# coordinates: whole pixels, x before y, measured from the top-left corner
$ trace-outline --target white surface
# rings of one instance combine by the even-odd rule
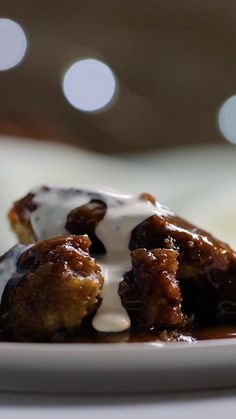
[[[0,391],[7,391],[48,392],[86,394],[130,394],[197,389],[204,389],[236,386],[236,339],[219,339],[210,341],[203,341],[192,344],[180,342],[176,343],[136,344],[123,343],[117,344],[46,344],[0,343]]]
[[[219,390],[212,392],[200,392],[180,394],[175,394],[140,396],[116,396],[96,397],[92,396],[82,397],[46,396],[28,395],[16,395],[4,394],[0,395],[0,417],[10,419],[42,419],[55,418],[59,419],[63,418],[72,419],[125,419],[131,416],[136,419],[149,419],[153,418],[168,419],[197,419],[201,418],[216,419],[235,419],[236,401],[236,390]]]
[[[233,198],[236,185],[236,149],[228,147],[199,147],[165,151],[161,153],[122,159],[105,157],[79,150],[38,143],[34,145],[30,143],[2,138],[0,142],[0,179],[1,205],[0,222],[3,226],[4,215],[12,200],[23,195],[36,184],[46,183],[79,184],[103,184],[123,189],[127,192],[136,192],[146,190],[156,193],[159,198],[183,215],[187,214],[189,219],[195,220],[197,215],[201,224],[214,232],[220,223],[221,236],[232,243],[236,243],[234,236],[236,229],[233,222],[229,230],[227,224],[229,206],[233,215],[236,210],[236,199]],[[226,414],[228,418],[235,417],[236,399],[234,391],[206,393],[161,396],[148,396],[112,398],[108,397],[83,397],[67,398],[51,396],[40,396],[0,395],[0,415],[9,418],[20,417],[24,418],[51,417],[65,417],[72,418],[80,416],[84,418],[120,418],[132,413],[138,418],[156,416],[169,418],[206,417],[219,418]],[[2,252],[15,241],[5,225],[0,231],[0,239]],[[230,342],[227,347],[223,362],[236,363]],[[214,348],[209,351],[209,362],[215,362],[220,351]],[[217,214],[220,206],[218,220],[213,223],[211,214]],[[11,365],[19,362],[19,357],[11,357]],[[230,380],[236,375],[233,370],[227,375]],[[172,362],[176,362],[176,355],[173,354]],[[193,373],[192,382],[197,378]],[[6,375],[10,361],[6,365]],[[194,344],[192,353],[197,350]],[[174,380],[179,380],[176,374]],[[225,215],[226,220],[221,219]]]

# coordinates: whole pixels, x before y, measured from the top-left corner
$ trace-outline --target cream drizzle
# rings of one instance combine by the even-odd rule
[[[67,235],[68,233],[65,227],[68,215],[72,210],[88,203],[92,199],[98,199],[103,201],[108,207],[115,205],[120,201],[122,202],[129,198],[129,195],[120,194],[109,192],[109,193],[102,190],[93,190],[82,188],[78,190],[71,188],[61,188],[56,186],[52,186],[48,188],[40,187],[33,190],[30,192],[34,195],[33,202],[38,206],[31,214],[31,224],[36,240],[44,240],[61,235]]]
[[[5,255],[4,254],[0,263],[0,302],[5,289],[5,288],[8,282],[16,272],[17,270],[17,263],[19,258],[21,254],[31,246],[21,245],[22,244],[18,244],[11,248]]]
[[[92,325],[97,331],[106,332],[120,332],[130,328],[130,320],[127,312],[122,305],[118,292],[119,285],[123,278],[125,272],[129,271],[131,267],[129,244],[132,230],[139,224],[155,214],[161,216],[173,214],[169,209],[159,204],[153,205],[151,202],[127,195],[99,190],[77,189],[65,189],[57,187],[43,188],[42,187],[31,191],[34,195],[33,201],[37,204],[37,208],[31,214],[31,222],[35,238],[42,240],[54,237],[57,235],[64,235],[68,234],[65,228],[67,217],[71,210],[86,204],[92,199],[98,199],[104,202],[107,206],[107,210],[103,219],[98,225],[96,229],[96,234],[105,247],[107,253],[96,258],[101,267],[104,277],[104,283],[102,291],[102,301],[98,310],[93,319]]]
[[[130,328],[130,319],[127,312],[121,303],[120,297],[118,293],[119,285],[123,278],[124,273],[131,269],[131,264],[129,246],[130,236],[133,228],[149,217],[156,214],[156,208],[151,202],[131,199],[123,204],[115,207],[108,208],[104,218],[98,225],[96,232],[97,237],[102,241],[107,251],[106,255],[101,258],[96,258],[100,264],[104,277],[104,285],[102,291],[102,303],[93,319],[92,324],[95,329],[102,332],[120,332]]]

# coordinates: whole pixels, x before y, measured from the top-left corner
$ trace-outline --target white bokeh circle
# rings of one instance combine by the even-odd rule
[[[63,80],[63,91],[66,98],[72,106],[82,111],[88,112],[92,112],[103,108],[110,103],[114,96],[116,89],[116,79],[111,69],[104,63],[96,59],[89,58],[87,59],[82,59],[71,65],[65,73]]]
[[[218,122],[219,128],[221,132],[226,139],[232,143],[236,144],[236,95],[232,95],[234,96],[229,97],[221,106],[218,113]]]
[[[5,18],[0,18],[0,71],[4,71],[14,67],[22,61],[26,52],[27,48],[27,38],[23,29],[18,23],[13,20]]]

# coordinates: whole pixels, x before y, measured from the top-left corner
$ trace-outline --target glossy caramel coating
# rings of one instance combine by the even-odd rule
[[[1,324],[4,330],[13,340],[22,341],[54,341],[63,339],[65,335],[70,335],[77,331],[83,319],[97,308],[103,280],[100,268],[88,253],[90,242],[89,238],[85,236],[70,236],[66,238],[62,237],[39,242],[24,252],[20,257],[17,264],[17,274],[10,279],[2,297],[1,312]]]
[[[147,314],[140,317],[140,302],[146,291],[142,277],[146,277],[146,272],[152,271],[156,265],[150,265],[150,259],[143,249],[151,251],[153,255],[157,251],[170,250],[174,251],[178,262],[178,266],[175,273],[171,272],[171,276],[175,275],[175,280],[182,297],[178,300],[181,307],[179,309],[188,319],[192,319],[192,324],[207,326],[213,324],[236,324],[236,254],[228,245],[218,240],[207,232],[187,222],[169,211],[160,211],[155,215],[150,217],[133,229],[130,239],[129,248],[131,252],[136,251],[140,253],[132,254],[133,268],[130,273],[125,273],[124,282],[120,288],[121,295],[134,323],[140,321],[148,327],[155,322],[153,320],[157,302],[149,298],[149,311],[150,317],[147,321]],[[96,227],[103,218],[106,212],[106,204],[99,200],[91,200],[88,204],[75,208],[68,214],[65,227],[69,234],[88,234],[92,242],[91,252],[95,255],[105,252],[104,246],[96,236]],[[33,237],[32,227],[30,223],[30,213],[35,210],[33,196],[30,194],[16,202],[9,213],[9,219],[21,242],[28,243],[32,241]],[[155,198],[147,193],[140,195],[140,199],[147,200],[156,205]],[[138,254],[143,263],[137,268],[135,259]],[[173,322],[169,314],[169,322],[165,321],[166,326],[171,326]],[[166,291],[166,282],[162,281],[164,295]],[[168,310],[166,303],[166,313],[172,312],[171,303]],[[155,289],[150,278],[150,289]],[[177,321],[176,325],[181,325],[181,321]],[[159,272],[156,278],[163,274]],[[132,300],[133,310],[130,306]]]
[[[70,212],[67,217],[67,221],[65,227],[68,232],[72,234],[86,234],[89,236],[92,243],[90,249],[91,253],[98,254],[105,253],[105,249],[103,244],[101,242],[97,237],[95,233],[95,229],[98,224],[103,218],[106,212],[106,204],[99,200],[93,199],[85,205],[76,208]]]
[[[164,327],[184,327],[186,324],[186,318],[182,312],[181,308],[182,300],[179,284],[176,278],[176,272],[178,268],[178,263],[177,261],[178,253],[171,249],[154,249],[149,251],[145,249],[138,249],[131,252],[132,267],[132,271],[126,275],[120,286],[120,294],[123,305],[126,307],[136,325],[145,329]]]
[[[194,317],[195,324],[232,324],[236,323],[236,254],[228,245],[216,239],[210,234],[174,215],[169,215],[164,217],[154,216],[145,221],[135,228],[132,233],[130,243],[130,248],[133,249],[144,247],[148,249],[159,248],[167,248],[175,250],[179,253],[178,260],[179,266],[175,276],[179,282],[182,295],[182,303],[184,312]]]

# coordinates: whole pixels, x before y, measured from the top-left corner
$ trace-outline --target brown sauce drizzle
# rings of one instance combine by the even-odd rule
[[[177,330],[167,331],[168,330],[159,331],[155,330],[151,331],[147,331],[135,330],[133,329],[119,333],[103,333],[97,332],[91,329],[82,331],[83,332],[72,337],[68,337],[58,334],[51,343],[56,344],[64,343],[69,344],[107,344],[138,343],[150,344],[170,342],[180,342],[195,343],[202,340],[229,339],[236,338],[236,326],[214,326],[216,327],[197,328],[191,331],[186,330],[184,331]],[[5,334],[0,334],[0,342],[14,342],[15,340]]]
[[[198,340],[222,339],[236,338],[236,326],[219,326],[215,327],[211,327],[199,329],[196,329],[193,333],[194,337]]]
[[[93,334],[95,333],[86,334],[66,340],[66,343],[75,343],[80,344],[87,343],[91,344],[104,343],[149,343],[172,342],[179,342],[183,341],[189,343],[203,340],[224,339],[236,338],[236,326],[218,326],[216,327],[209,327],[196,329],[190,332],[186,331],[182,332],[177,330],[169,332],[165,331],[160,332],[154,331],[146,332],[134,330],[124,332],[119,334],[115,333],[105,334],[100,333]]]

